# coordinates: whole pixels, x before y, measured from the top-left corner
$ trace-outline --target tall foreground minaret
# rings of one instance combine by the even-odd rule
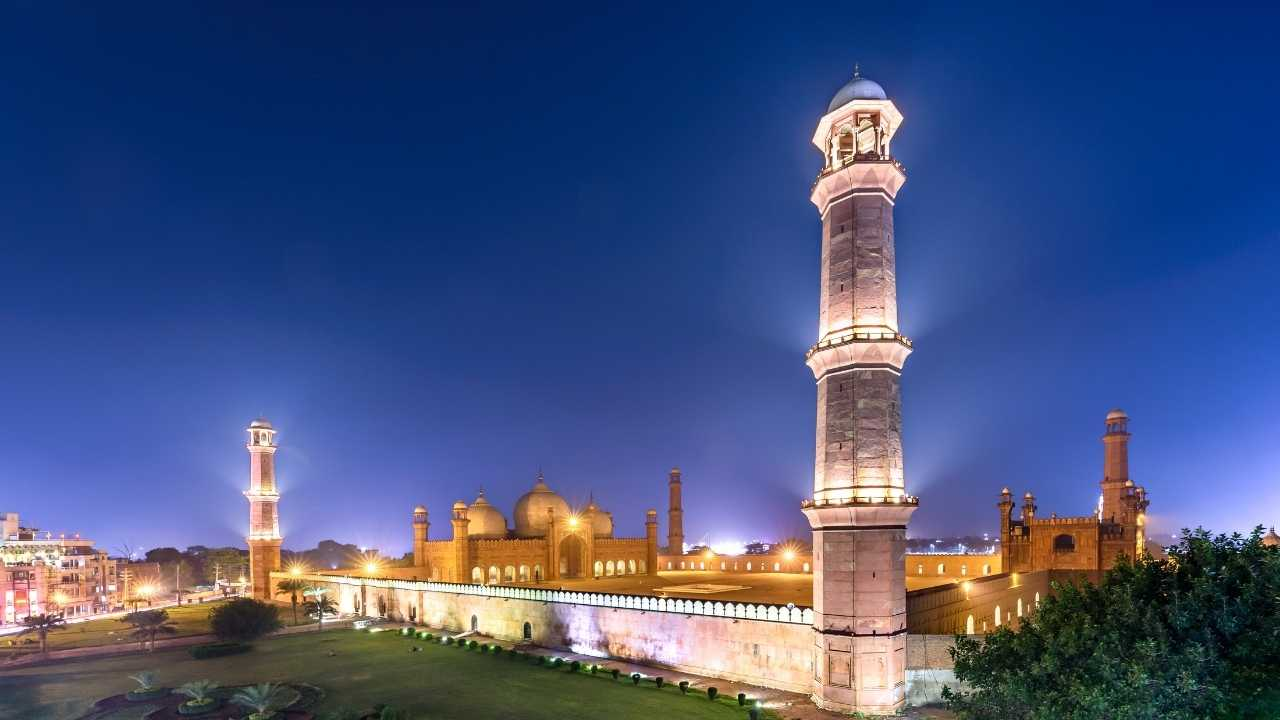
[[[282,538],[279,531],[278,516],[279,494],[275,483],[274,455],[277,448],[273,439],[276,431],[267,419],[259,417],[248,426],[249,440],[246,446],[250,456],[250,488],[244,493],[249,502],[249,534],[247,538],[250,558],[250,577],[252,597],[263,600],[270,600],[272,596],[270,572],[280,570]]]
[[[905,180],[904,168],[891,156],[890,143],[903,117],[879,85],[856,74],[837,94],[818,124],[812,141],[824,155],[824,166],[810,194],[822,218],[821,278],[818,341],[808,352],[807,361],[817,380],[816,451],[813,498],[802,505],[813,531],[814,562],[815,662],[813,701],[821,707],[842,712],[891,713],[904,705],[906,639],[905,530],[918,501],[905,493],[901,436],[900,374],[912,344],[898,329],[893,213],[895,197]]]

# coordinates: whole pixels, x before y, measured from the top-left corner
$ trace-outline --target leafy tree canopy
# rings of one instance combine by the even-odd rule
[[[260,637],[283,627],[276,606],[249,598],[238,598],[214,608],[210,613],[211,629],[220,640],[250,640]]]
[[[1280,701],[1280,550],[1262,545],[1260,527],[1250,537],[1213,535],[1204,530],[1184,531],[1182,542],[1170,551],[1170,560],[1123,561],[1105,574],[1099,586],[1088,583],[1058,585],[1016,631],[1007,626],[984,638],[959,636],[953,651],[957,677],[967,685],[960,694],[947,692],[949,704],[964,720],[1258,720],[1275,717]]]

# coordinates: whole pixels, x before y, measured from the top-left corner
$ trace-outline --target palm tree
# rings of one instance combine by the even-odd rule
[[[177,688],[175,691],[190,698],[189,703],[193,706],[205,705],[212,701],[212,692],[220,686],[216,683],[206,679],[189,682]]]
[[[134,628],[133,637],[140,641],[140,649],[145,641],[150,640],[149,651],[153,651],[156,635],[161,634],[174,635],[177,631],[177,627],[169,622],[169,617],[166,610],[148,610],[130,613],[121,620]]]
[[[47,650],[47,636],[51,631],[65,626],[65,621],[62,615],[44,614],[26,616],[23,620],[24,629],[18,635],[34,633],[39,637],[41,654],[45,654]]]
[[[333,615],[337,614],[338,608],[335,602],[323,594],[323,590],[319,588],[311,587],[305,593],[310,595],[315,599],[304,602],[304,611],[309,615],[315,613],[318,618],[318,630],[322,630],[323,626],[323,618],[326,614]]]
[[[308,586],[301,579],[291,578],[278,582],[275,595],[289,594],[291,598],[293,625],[298,625],[297,613],[299,601],[299,594],[307,589]]]
[[[152,691],[155,687],[156,674],[151,671],[140,671],[139,673],[128,676],[140,685],[140,692],[145,693]]]
[[[271,683],[265,683],[240,689],[230,700],[234,703],[251,709],[255,712],[248,716],[247,720],[262,720],[267,718],[271,705],[275,703],[279,695],[280,685]]]

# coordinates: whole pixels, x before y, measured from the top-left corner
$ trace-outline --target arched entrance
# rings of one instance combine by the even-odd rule
[[[583,577],[583,557],[585,553],[585,547],[583,541],[576,535],[568,535],[561,541],[559,550],[560,554],[561,576],[567,578]]]
[[[470,619],[470,628],[471,632],[478,632],[478,618],[476,615],[472,615]]]
[[[531,624],[527,622],[523,623],[523,631],[522,636],[525,641],[532,641],[532,631]]]

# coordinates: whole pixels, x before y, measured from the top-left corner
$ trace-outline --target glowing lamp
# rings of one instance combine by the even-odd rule
[[[377,569],[377,565],[373,562],[369,562],[365,564],[364,568],[366,572],[371,574],[375,573]]]
[[[577,515],[570,515],[568,519],[568,525],[572,528],[576,528],[579,521]]]
[[[789,562],[795,560],[795,552],[792,550],[787,550],[784,554],[784,559]]]

